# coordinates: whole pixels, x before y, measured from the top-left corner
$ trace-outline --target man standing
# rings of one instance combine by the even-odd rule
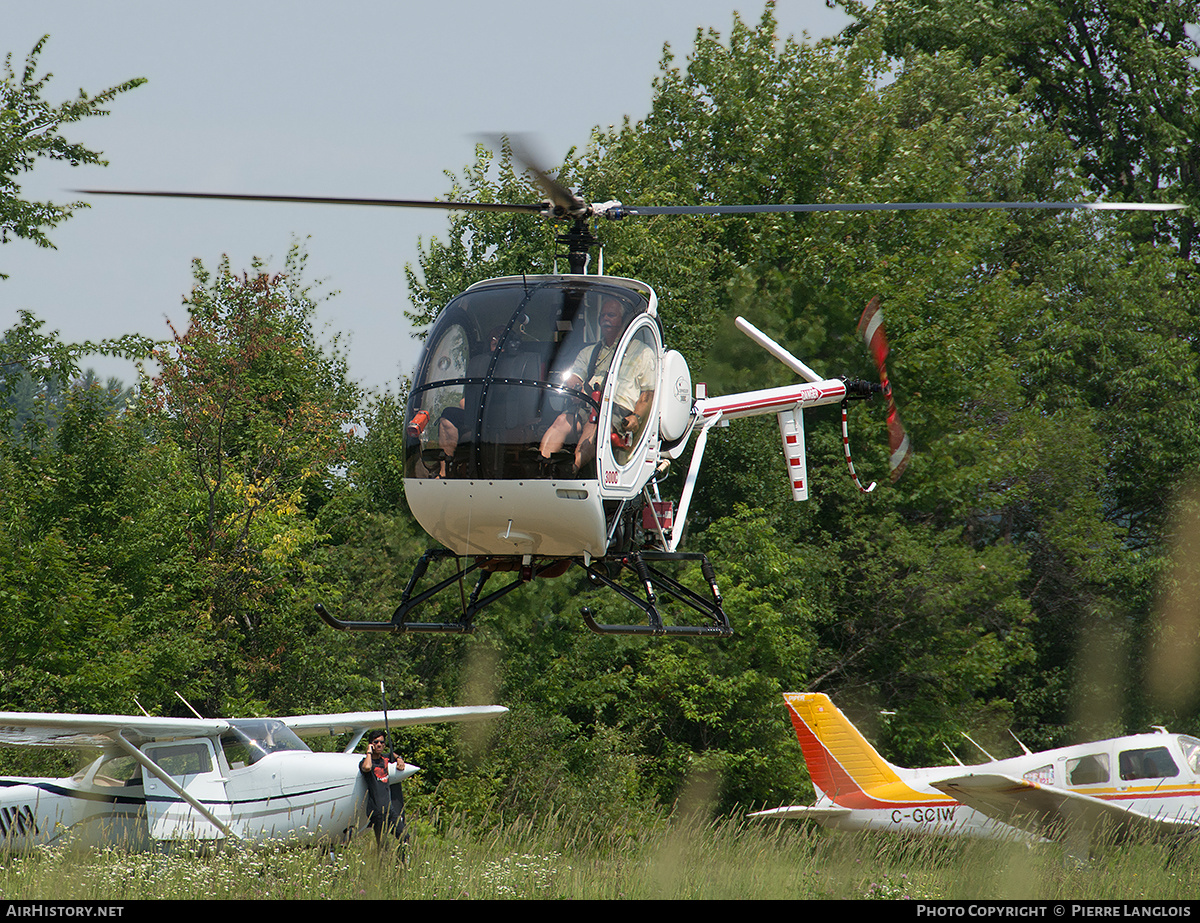
[[[375,833],[377,846],[381,845],[383,831],[385,826],[399,839],[404,833],[403,803],[401,799],[398,809],[393,810],[391,790],[388,783],[389,765],[394,765],[399,770],[404,770],[406,763],[396,752],[384,755],[385,741],[385,732],[377,730],[369,736],[369,751],[360,764],[360,769],[368,790],[368,820]]]

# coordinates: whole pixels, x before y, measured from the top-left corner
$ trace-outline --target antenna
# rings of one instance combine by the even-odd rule
[[[961,766],[966,766],[957,756],[947,743],[943,741],[943,744],[954,760],[957,765]]]
[[[1021,748],[1025,755],[1033,755],[1032,753],[1026,746],[1015,734],[1010,727],[1009,733],[1018,744]]]
[[[199,712],[177,691],[174,693],[195,716],[198,719],[204,720],[203,719]]]
[[[982,752],[990,761],[995,762],[997,761],[995,757],[975,741],[965,732],[960,732],[962,736]]]

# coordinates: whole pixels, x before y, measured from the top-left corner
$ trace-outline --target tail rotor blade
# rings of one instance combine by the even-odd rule
[[[885,363],[889,351],[879,297],[875,296],[867,304],[858,323],[858,330],[876,363],[886,403],[890,456],[891,480],[896,482],[903,473],[912,456],[911,443],[898,414]]]

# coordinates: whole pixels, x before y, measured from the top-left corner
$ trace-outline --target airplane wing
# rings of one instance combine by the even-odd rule
[[[370,728],[382,728],[385,723],[385,711],[290,716],[278,719],[299,736],[336,735],[344,733],[363,731]],[[495,705],[488,706],[444,707],[392,710],[386,713],[387,724],[392,727],[419,725],[449,722],[463,722],[480,720],[508,713],[507,707]]]
[[[1100,828],[1121,838],[1136,833],[1146,835],[1200,834],[1200,822],[1144,813],[1128,803],[1117,803],[1088,795],[1000,774],[977,774],[957,777],[929,783],[934,787],[973,809],[1001,822],[1023,829],[1028,828],[1048,837],[1062,839],[1067,830],[1095,830]]]
[[[852,812],[850,808],[838,807],[800,806],[785,806],[777,808],[754,812],[747,816],[754,818],[794,818],[809,819],[821,823],[830,820],[835,820],[849,816]]]
[[[69,748],[101,748],[113,742],[118,734],[136,746],[151,740],[208,736],[217,736],[230,728],[229,722],[219,719],[168,718],[116,715],[80,715],[49,713],[0,712],[0,745]]]
[[[54,713],[0,712],[0,745],[90,749],[101,748],[113,742],[119,733],[135,747],[153,740],[198,737],[215,737],[229,730],[232,724],[224,719],[173,718],[120,715],[82,715]],[[279,719],[301,737],[323,734],[337,734],[384,725],[384,713],[380,711],[319,715],[292,716]],[[391,726],[398,726],[479,720],[507,713],[505,706],[485,706],[413,709],[389,711],[386,718]]]

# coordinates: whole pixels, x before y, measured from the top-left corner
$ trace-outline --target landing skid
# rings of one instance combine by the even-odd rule
[[[536,577],[555,577],[574,564],[586,571],[590,582],[608,587],[647,615],[644,625],[599,624],[586,606],[581,611],[588,629],[601,634],[729,638],[734,633],[724,612],[712,565],[703,554],[642,551],[586,562],[582,558],[552,559],[539,564],[516,558],[476,558],[464,567],[466,560],[445,549],[430,549],[421,556],[390,621],[359,621],[336,618],[319,602],[314,608],[325,623],[336,630],[398,633],[471,634],[474,630],[476,613]],[[457,620],[450,622],[409,621],[411,611],[477,572],[475,584]],[[678,600],[711,621],[710,625],[665,625],[657,607],[660,592]],[[712,594],[711,600],[687,588],[656,565],[698,561]],[[417,586],[433,562],[455,559],[460,567],[448,577],[417,593]],[[612,568],[632,570],[642,585],[645,598],[618,583],[608,572]],[[504,569],[514,572],[514,579],[484,596],[484,588],[490,577]]]
[[[715,574],[705,555],[698,553],[646,552],[632,552],[615,559],[621,566],[634,572],[644,588],[644,600],[610,578],[604,569],[604,562],[594,562],[589,566],[576,562],[587,571],[590,581],[604,585],[643,611],[647,617],[647,624],[629,625],[601,624],[596,622],[590,609],[584,606],[581,611],[588,628],[600,634],[648,635],[653,636],[730,637],[734,634],[722,607],[722,599],[715,581]],[[712,621],[710,626],[664,625],[658,610],[656,589],[678,600]],[[654,565],[663,563],[698,561],[713,596],[710,600],[692,591]]]

